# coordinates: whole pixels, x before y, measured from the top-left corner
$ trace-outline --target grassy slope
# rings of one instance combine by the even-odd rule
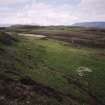
[[[1,43],[0,44],[0,48],[5,50],[0,52],[0,71],[1,71],[0,75],[4,75],[17,79],[21,78],[24,76],[29,76],[34,80],[47,86],[54,88],[54,89],[63,93],[69,96],[72,96],[75,101],[75,102],[79,102],[80,105],[84,103],[85,105],[91,104],[88,102],[91,98],[88,92],[88,90],[93,95],[95,95],[98,100],[104,103],[105,97],[105,90],[104,92],[105,86],[105,56],[103,56],[103,49],[102,51],[93,49],[85,48],[78,49],[70,46],[67,46],[67,44],[63,42],[52,40],[40,40],[33,38],[25,38],[21,37],[19,42],[15,43],[11,46],[7,46]],[[88,74],[88,77],[80,78],[77,73],[76,70],[82,66],[87,67],[91,69],[92,69],[93,73]],[[14,72],[20,76],[9,73],[6,71],[10,71]],[[74,83],[76,77],[76,81],[80,81],[76,83]],[[53,100],[54,103],[56,104],[56,99],[55,101]],[[72,79],[69,78],[72,77]],[[40,97],[42,96],[37,96]]]
[[[64,46],[62,42],[57,42],[53,40],[46,41],[42,40],[39,40],[34,42],[40,45],[45,47],[46,49],[46,54],[45,63],[50,70],[46,71],[45,75],[44,73],[44,78],[47,77],[47,79],[48,83],[56,88],[58,88],[67,92],[68,93],[70,88],[66,87],[67,83],[67,81],[61,76],[66,75],[64,76],[69,75],[76,70],[77,70],[77,68],[82,66],[90,68],[93,72],[89,75],[89,82],[92,88],[92,91],[97,93],[94,94],[100,95],[99,96],[101,100],[101,96],[103,97],[105,96],[105,92],[103,91],[105,87],[103,83],[104,83],[105,69],[105,57],[100,55],[103,52],[98,52],[92,49],[78,49],[66,46]],[[49,75],[47,74],[48,72],[49,74]],[[40,79],[39,77],[38,81]],[[44,80],[43,78],[41,79]],[[41,75],[43,76],[43,74]]]

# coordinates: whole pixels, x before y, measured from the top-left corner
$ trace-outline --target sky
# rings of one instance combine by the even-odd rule
[[[24,24],[41,25],[70,25],[74,23],[80,22],[97,21],[105,21],[105,0],[0,0],[0,24]]]

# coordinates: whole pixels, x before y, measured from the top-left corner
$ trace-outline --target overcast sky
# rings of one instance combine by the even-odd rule
[[[76,22],[89,21],[105,21],[105,0],[0,0],[0,24],[30,24],[47,25],[69,25]]]

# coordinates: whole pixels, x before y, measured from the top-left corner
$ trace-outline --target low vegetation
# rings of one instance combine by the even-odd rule
[[[86,46],[86,47],[79,46],[79,47],[72,43],[68,43],[68,41],[56,40],[55,35],[54,33],[49,35],[47,39],[39,39],[32,36],[19,36],[16,30],[15,29],[15,33],[12,29],[11,34],[6,32],[0,32],[0,104],[3,105],[105,105],[105,83],[105,54],[104,52],[105,50],[102,46],[102,50],[100,47],[96,48],[90,48]],[[32,32],[34,31],[38,31],[38,29],[36,30],[31,30],[31,32],[28,29],[27,33],[34,33]],[[86,31],[80,30],[81,32],[86,34]],[[104,32],[100,32],[103,37],[104,37]],[[93,30],[94,34],[93,36],[89,35],[93,38],[94,35],[96,36],[96,35]],[[79,30],[76,32],[75,33],[79,33]],[[91,31],[87,31],[88,34]],[[68,29],[72,31],[74,30]],[[85,35],[82,37],[81,35],[82,39]],[[62,34],[61,37],[63,37]],[[21,32],[24,33],[26,32]],[[59,36],[60,38],[60,33]],[[100,39],[101,35],[99,38]]]

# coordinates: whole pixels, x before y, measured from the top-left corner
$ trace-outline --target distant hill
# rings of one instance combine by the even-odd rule
[[[15,24],[17,25],[12,25],[9,27],[14,28],[27,28],[25,29],[29,28],[32,28],[41,27],[37,25],[27,25]]]
[[[105,22],[82,22],[84,23],[80,22],[82,23],[76,23],[72,25],[74,26],[87,27],[100,28],[105,28]]]
[[[0,24],[0,27],[9,27],[11,25],[9,24]]]

